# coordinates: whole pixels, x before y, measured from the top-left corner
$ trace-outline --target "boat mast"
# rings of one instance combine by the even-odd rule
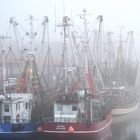
[[[5,95],[6,94],[5,81],[6,74],[5,61],[5,51],[3,49],[2,56],[3,68],[3,94]]]
[[[100,73],[101,69],[100,71],[101,68],[102,58],[101,54],[102,56],[102,47],[101,49],[102,45],[101,47],[102,43],[102,27],[103,19],[103,15],[99,15],[97,18],[98,21],[99,19],[99,24],[97,38],[96,50],[95,65],[94,64],[95,68],[95,79],[98,80],[96,81],[101,83],[100,86],[102,87],[99,87],[103,89],[101,90],[105,90],[105,87],[104,82],[102,78],[101,71]]]
[[[97,63],[100,62],[101,63],[102,59],[101,61],[102,58],[101,57],[102,53],[101,55],[102,51],[101,44],[102,37],[101,39],[102,36],[101,35],[102,27],[103,17],[104,16],[100,15],[96,18],[100,21],[99,22],[98,34],[97,41],[97,48],[98,46],[97,51]]]
[[[64,71],[65,83],[65,94],[69,93],[68,92],[68,49],[66,41],[67,34],[66,31],[67,33],[67,28],[72,25],[69,24],[69,22],[70,20],[68,16],[64,16],[63,19],[63,21],[61,25],[58,25],[56,26],[63,27],[63,35],[64,33],[63,38],[63,50],[62,57],[64,64],[63,63],[64,67]]]
[[[87,47],[88,38],[87,25],[86,13],[86,9],[83,9],[83,18],[84,22],[83,20],[84,28],[84,46],[86,50]]]
[[[30,38],[31,39],[30,44],[32,45],[33,44],[33,40],[37,34],[38,33],[34,32],[33,23],[34,20],[38,20],[36,19],[34,19],[32,15],[30,15],[29,19],[30,23],[29,21],[30,27],[30,32],[26,32],[26,36],[27,34]],[[28,22],[28,19],[27,20]]]
[[[21,37],[18,30],[18,25],[19,25],[15,18],[16,17],[11,17],[10,20],[10,24],[12,24],[13,28],[14,35],[16,40],[16,45],[19,52],[21,52],[21,55],[20,53],[18,54],[22,61],[21,60],[21,65],[22,67],[24,62],[23,61],[24,59],[23,54],[25,50],[23,42],[23,38],[21,38]],[[23,49],[20,48],[21,46],[22,48]]]
[[[1,40],[4,39],[2,40],[7,39],[12,37],[0,36],[0,43],[2,51],[2,60],[3,74],[3,93],[5,96],[6,92],[5,82],[6,80],[6,72],[5,59],[5,50],[3,49]]]
[[[30,15],[30,36],[31,42],[30,42],[32,45],[34,37],[36,35],[33,31],[33,17],[34,16]]]
[[[48,29],[48,26],[49,20],[47,16],[46,17],[45,15],[44,20],[42,24],[43,25],[43,29],[42,42],[41,42],[44,46],[46,35],[46,27]],[[49,36],[47,35],[47,37],[48,41],[47,39],[48,43],[49,43]],[[50,31],[47,30],[47,34],[48,34],[48,32]],[[49,45],[48,44],[48,46],[49,46]]]
[[[80,15],[80,18],[83,19],[84,33],[83,45],[84,49],[84,58],[83,56],[84,62],[84,74],[83,72],[84,80],[83,78],[84,82],[84,86],[83,84],[85,90],[85,94],[86,100],[84,102],[84,109],[87,113],[88,114],[87,118],[90,123],[91,121],[91,103],[90,96],[87,95],[90,93],[89,90],[93,90],[93,85],[94,87],[93,83],[92,74],[90,70],[89,69],[89,68],[91,64],[91,59],[89,54],[88,56],[88,52],[91,50],[89,50],[88,41],[88,34],[87,25],[88,23],[86,17],[89,14],[85,13],[87,12],[86,9],[83,9],[83,14]]]
[[[129,31],[128,33],[127,46],[128,47],[126,59],[127,68],[126,72],[127,71],[126,77],[127,83],[129,86],[135,85],[136,79],[137,79],[138,65],[138,60],[136,52],[136,50],[134,42],[134,38],[133,31]]]
[[[10,24],[14,25],[13,26],[13,29],[16,40],[16,42],[18,50],[20,50],[19,47],[19,40],[17,32],[17,28],[18,24],[13,16],[12,18],[11,16],[10,20]],[[22,45],[23,47],[23,44]]]
[[[88,58],[88,36],[87,25],[87,21],[86,16],[90,14],[85,13],[87,12],[86,9],[83,9],[83,14],[80,14],[80,18],[83,19],[84,33],[83,43],[84,51],[85,52],[84,55],[83,59],[84,63],[85,66],[84,65],[85,70],[84,68],[84,73],[87,74],[88,72],[89,59]],[[84,88],[88,89],[88,84],[86,79],[84,79],[85,83],[84,81]]]
[[[68,53],[66,41],[66,29],[69,24],[68,23],[69,18],[66,16],[64,16],[63,19],[63,26],[64,36],[63,40],[64,38],[64,62],[65,76],[66,83],[65,88],[65,92],[67,95],[68,91]]]
[[[88,63],[89,59],[88,61],[88,55],[87,48],[88,38],[87,25],[86,13],[86,9],[83,9],[83,17],[84,23],[83,21],[84,27],[84,42],[85,56],[85,71],[87,74],[88,70]]]
[[[33,74],[33,63],[35,60],[35,56],[33,52],[37,49],[36,48],[33,48],[29,49],[26,50],[30,50],[29,55],[28,53],[29,60],[28,58],[29,62],[29,83],[28,88],[30,89],[28,89],[30,94],[31,92],[32,94],[33,82],[32,84]],[[30,43],[33,47],[33,40],[37,34],[35,31],[34,33],[33,24],[34,19],[32,15],[30,15],[29,20],[30,27],[30,31],[28,34],[28,32],[25,34],[29,36],[31,41],[30,42]]]
[[[128,34],[128,39],[127,43],[128,47],[127,58],[127,63],[133,63],[131,62],[136,61],[138,64],[138,61],[135,48],[134,41],[134,37],[133,33],[134,35],[133,31],[129,31]]]
[[[113,33],[112,32],[108,32],[107,35],[108,47],[106,52],[107,54],[107,56],[105,60],[105,66],[106,64],[105,69],[105,74],[107,77],[105,79],[106,86],[110,87],[109,88],[109,93],[112,94],[112,62],[114,62],[112,59],[113,56],[111,56],[115,54],[114,53],[112,50],[113,47],[112,36]]]
[[[67,50],[66,37],[66,29],[67,21],[67,17],[63,17],[63,21],[64,25],[63,23],[64,27],[63,25],[64,35],[64,47],[65,51],[64,56],[64,61],[65,75],[66,81],[65,92],[67,95],[68,89],[68,60],[67,56],[68,58],[67,54],[68,54]]]
[[[118,52],[117,57],[118,65],[117,63],[118,67],[118,82],[119,86],[123,84],[124,84],[124,78],[123,71],[122,71],[124,67],[124,58],[123,45],[122,34],[122,30],[120,26],[120,32],[119,41]]]

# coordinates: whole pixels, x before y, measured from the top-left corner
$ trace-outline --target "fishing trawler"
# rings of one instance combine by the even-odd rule
[[[1,116],[0,121],[0,139],[4,139],[2,140],[8,139],[6,140],[13,139],[20,139],[31,138],[33,137],[33,133],[36,129],[39,126],[36,124],[31,122],[31,110],[32,94],[26,93],[9,93],[11,94],[6,94],[6,96],[2,95],[0,95],[0,112]]]
[[[28,84],[30,83],[28,82],[27,81],[27,76],[26,78],[21,76],[19,79],[17,87],[15,88],[15,92],[9,92],[7,93],[5,85],[7,83],[3,82],[4,88],[3,86],[3,91],[0,95],[0,139],[6,140],[14,139],[12,140],[18,139],[16,140],[23,139],[28,139],[33,138],[34,134],[34,133],[37,129],[37,127],[41,124],[38,122],[33,122],[32,119],[32,111],[33,107],[32,106],[33,98],[33,94],[24,90],[25,89],[27,88],[24,83],[25,83],[25,79]],[[5,73],[6,75],[5,68],[5,62],[4,53],[3,55],[3,81],[5,81]]]
[[[123,42],[122,37],[120,34],[120,39],[118,49],[116,50],[117,54],[115,54],[114,59],[115,60],[112,60],[111,76],[110,81],[111,86],[110,88],[106,88],[106,90],[111,90],[112,92],[112,94],[110,94],[112,102],[113,107],[112,114],[116,116],[117,115],[123,115],[131,113],[137,110],[138,106],[139,106],[139,102],[137,98],[137,93],[135,89],[135,85],[137,77],[138,62],[135,50],[134,42],[133,33],[132,31],[128,32],[127,42]],[[124,49],[124,45],[125,43],[125,47]]]
[[[63,87],[64,85],[63,89],[60,89],[60,86],[56,91],[56,95],[54,101],[53,115],[46,119],[38,129],[39,134],[42,134],[44,138],[53,140],[55,139],[59,139],[63,140],[65,139],[72,140],[78,139],[83,140],[88,139],[102,139],[100,138],[109,139],[111,136],[110,127],[112,120],[111,110],[107,103],[100,95],[100,93],[96,87],[97,86],[94,81],[93,66],[91,65],[89,57],[87,53],[89,48],[88,47],[87,38],[84,39],[84,45],[83,49],[85,52],[83,57],[82,55],[81,61],[84,61],[84,67],[75,67],[77,72],[74,76],[77,80],[73,81],[72,79],[72,84],[74,88],[71,91],[68,85],[70,81],[68,77],[69,68],[67,64],[68,60],[67,56],[68,52],[66,44],[67,28],[70,26],[69,21],[70,20],[66,15],[65,17],[64,15],[62,24],[59,26],[63,27],[63,31],[64,39],[63,46],[64,46],[62,55],[64,60],[63,59],[64,64],[62,67],[64,74]],[[85,33],[85,37],[86,37],[87,21],[85,17],[86,16],[86,12],[84,9],[84,14],[82,15],[84,20]]]

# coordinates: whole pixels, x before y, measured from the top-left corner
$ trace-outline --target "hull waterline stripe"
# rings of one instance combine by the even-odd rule
[[[128,109],[129,108],[125,109],[113,109],[112,112],[113,117],[114,116],[125,115],[130,114],[134,112],[138,109],[139,105],[139,104],[138,102],[135,106]]]
[[[72,133],[95,133],[103,130],[111,124],[112,120],[111,118],[111,121],[103,127],[100,129],[93,131],[75,131]],[[70,133],[67,131],[51,131],[45,130],[42,132],[49,133]]]
[[[17,132],[6,132],[2,131],[1,133],[0,131],[0,135],[4,133],[11,134],[15,134],[19,133],[17,134],[22,133],[20,134],[28,133],[32,133],[36,131],[27,131],[19,132],[21,131]]]
[[[127,110],[128,111],[133,109],[137,109],[139,105],[139,103],[138,103],[133,107],[123,109],[119,108],[117,109],[113,109],[113,111],[123,111]]]

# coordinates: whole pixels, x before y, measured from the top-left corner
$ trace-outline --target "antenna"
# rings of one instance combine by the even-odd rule
[[[54,33],[56,30],[56,4],[54,8],[55,14],[55,24]]]
[[[96,47],[97,53],[97,63],[100,62],[101,62],[102,56],[101,57],[102,53],[101,55],[102,51],[102,47],[101,49],[102,45],[101,47],[102,43],[101,45],[102,37],[102,33],[101,35],[102,31],[101,33],[102,29],[103,15],[99,15],[97,18],[97,20],[99,20],[98,34],[97,41],[97,49]]]
[[[38,20],[39,19],[34,19],[32,15],[30,15],[29,19],[26,19],[26,21],[30,21],[29,25],[30,23],[30,32],[26,32],[26,36],[27,34],[29,36],[31,40],[30,44],[34,43],[33,42],[34,37],[38,34],[35,32],[34,31],[33,26],[33,22],[34,20]]]
[[[88,34],[87,25],[88,23],[86,17],[88,15],[93,15],[91,14],[87,14],[87,11],[84,7],[83,10],[83,14],[81,14],[77,15],[82,19],[83,19],[84,31],[84,42],[83,40],[84,44],[85,48],[86,47],[88,42]]]
[[[65,16],[65,0],[63,0],[63,16]]]
[[[80,17],[83,21],[84,31],[83,36],[84,34],[83,39],[83,44],[86,54],[85,52],[85,57],[87,60],[85,61],[85,60],[86,59],[82,60],[87,63],[86,61],[89,59],[88,58],[88,47],[87,49],[88,41],[88,33],[87,24],[88,24],[86,16],[88,15],[92,15],[91,14],[87,14],[87,13],[86,9],[83,9],[83,14],[78,15],[80,16]],[[85,65],[87,65],[86,63]]]
[[[19,46],[19,42],[18,37],[16,30],[17,30],[16,27],[18,24],[15,19],[15,17],[11,17],[10,20],[10,22],[13,26],[14,32],[16,39],[17,46]]]
[[[45,15],[44,20],[42,24],[44,27],[43,29],[42,42],[40,43],[44,44],[45,43],[46,33],[46,26],[48,26],[48,24],[47,24],[49,21],[48,17],[46,16]]]

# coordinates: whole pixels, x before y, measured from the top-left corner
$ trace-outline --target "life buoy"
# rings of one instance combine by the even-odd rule
[[[17,114],[16,117],[16,122],[19,122],[20,120],[20,114]]]
[[[37,130],[39,132],[43,132],[43,128],[42,127],[38,127]]]
[[[74,128],[71,126],[69,126],[68,131],[70,133],[74,133]]]

